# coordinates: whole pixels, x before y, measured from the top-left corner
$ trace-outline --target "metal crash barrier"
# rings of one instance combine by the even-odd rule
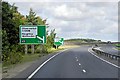
[[[117,60],[120,59],[120,56],[118,55],[114,55],[109,53],[103,52],[105,51],[98,50],[94,48],[91,49],[99,55],[103,55],[111,59]]]

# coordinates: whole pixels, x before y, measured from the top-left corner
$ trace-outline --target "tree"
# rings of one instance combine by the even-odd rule
[[[2,53],[3,56],[2,60],[6,62],[8,62],[12,64],[14,64],[18,62],[22,59],[22,55],[24,51],[24,49],[23,51],[24,47],[23,45],[19,45],[19,25],[46,25],[46,23],[47,19],[45,19],[43,20],[40,16],[36,16],[35,12],[33,12],[32,8],[30,8],[29,15],[25,16],[27,17],[23,16],[20,12],[19,13],[17,9],[19,9],[15,6],[13,5],[15,4],[11,5],[7,2],[4,2],[3,0],[2,5],[2,51],[3,55]],[[47,49],[53,47],[54,40],[56,33],[55,34],[55,29],[50,31],[52,32],[49,34],[47,34],[47,42],[44,46],[42,45],[44,48],[42,48],[44,51],[45,53],[45,49],[47,52]],[[33,48],[34,49],[34,46],[32,46],[32,50]],[[33,50],[32,54],[35,51]],[[46,31],[47,33],[49,32],[47,31]]]
[[[10,49],[11,50],[10,46],[11,47],[13,45],[17,44],[16,37],[15,38],[16,34],[15,27],[14,23],[12,19],[13,17],[13,13],[11,9],[13,7],[6,2],[2,2],[2,39],[3,53],[8,53]]]
[[[54,47],[54,39],[56,35],[55,30],[54,28],[53,31],[52,29],[49,35],[47,35],[47,43],[45,45],[46,49],[48,49]]]
[[[14,20],[14,13],[17,12],[17,7],[13,6],[15,5],[11,6],[9,3],[5,2],[2,2],[2,49],[3,57],[3,61],[10,61],[8,60],[13,58],[10,58],[15,55],[16,55],[16,51],[17,47],[16,46],[18,45],[19,39],[19,34],[18,29],[19,31],[19,26],[16,25],[19,25],[19,20],[17,19]],[[18,61],[17,59],[21,58],[21,55],[20,57],[18,53],[17,55],[14,59],[15,60],[11,60],[11,63],[16,63],[16,59]],[[19,57],[20,58],[17,57],[18,55]]]
[[[36,13],[34,12],[33,11],[31,7],[30,9],[28,17],[26,14],[27,24],[30,25],[37,25],[38,23],[38,17],[36,17]],[[34,52],[34,45],[31,45],[32,51],[32,55]]]
[[[34,13],[31,7],[30,9],[28,17],[26,14],[27,23],[33,25],[37,25],[37,19],[35,11]]]

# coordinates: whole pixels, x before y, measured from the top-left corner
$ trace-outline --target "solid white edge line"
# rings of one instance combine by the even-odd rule
[[[67,50],[67,49],[64,50],[54,55],[41,64],[30,76],[25,80],[27,80],[31,79],[38,71],[39,70],[48,62],[56,56],[63,52]]]
[[[89,48],[88,51],[89,52],[96,57],[105,62],[114,66],[115,67],[120,68],[120,67],[108,61],[104,60],[104,59],[99,57],[90,51],[91,48]]]

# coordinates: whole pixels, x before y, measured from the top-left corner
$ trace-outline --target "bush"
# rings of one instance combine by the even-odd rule
[[[22,53],[18,52],[17,52],[14,50],[13,49],[10,53],[4,54],[2,56],[3,66],[14,64],[21,62],[22,58],[23,58]]]
[[[40,49],[38,47],[35,51],[35,53],[40,53]]]
[[[17,53],[16,51],[12,51],[9,56],[10,57],[9,60],[11,64],[15,64],[19,62],[21,62],[22,58],[23,58],[21,53]]]
[[[28,53],[31,54],[31,49],[28,49]]]
[[[45,45],[41,45],[37,46],[37,49],[35,51],[35,53],[47,53],[47,49]]]
[[[16,48],[17,53],[18,52],[22,52],[24,55],[24,49],[25,45],[17,45]]]

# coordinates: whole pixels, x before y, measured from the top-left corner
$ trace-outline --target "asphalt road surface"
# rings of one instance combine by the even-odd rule
[[[91,54],[88,50],[89,47],[87,46],[83,46],[81,47],[76,48],[68,50],[67,50],[61,53],[55,57],[45,64],[42,68],[37,71],[37,73],[31,78],[118,78],[118,68],[115,67],[97,58]]]

